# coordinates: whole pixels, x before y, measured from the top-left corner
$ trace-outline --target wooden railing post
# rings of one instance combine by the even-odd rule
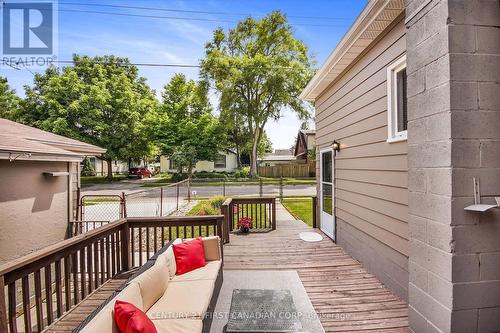
[[[312,198],[312,226],[313,228],[317,228],[317,198],[318,197],[314,196]]]
[[[231,199],[226,199],[222,205],[221,208],[221,212],[224,217],[223,222],[222,231],[223,229],[223,236],[220,238],[222,239],[224,243],[229,243],[230,239],[230,238],[229,234],[231,229],[231,225],[230,225],[232,218],[230,205],[231,207]]]
[[[272,198],[272,217],[271,221],[272,225],[272,230],[276,230],[276,198]]]
[[[81,189],[79,186],[77,189],[76,211],[75,221],[76,220],[80,219],[81,221],[80,209],[81,211],[81,203],[80,199],[81,195]]]
[[[283,178],[281,175],[279,183],[279,195],[281,201],[283,198]]]
[[[121,261],[122,271],[126,271],[130,270],[130,256],[135,254],[131,254],[130,247],[130,232],[129,225],[130,224],[126,223],[124,224],[123,224],[120,231],[121,235]]]
[[[0,277],[0,332],[8,332],[8,317],[6,304],[5,289],[5,284],[4,277],[2,274]]]

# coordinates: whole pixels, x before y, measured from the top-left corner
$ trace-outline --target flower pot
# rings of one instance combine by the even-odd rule
[[[241,233],[248,233],[249,231],[249,227],[241,226],[240,229]]]

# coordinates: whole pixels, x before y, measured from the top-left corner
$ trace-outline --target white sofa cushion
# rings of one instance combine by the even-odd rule
[[[167,269],[166,258],[158,258],[154,265],[132,280],[132,282],[136,282],[140,286],[140,290],[142,297],[143,305],[143,309],[146,311],[164,294],[169,282],[169,270]]]
[[[200,280],[196,281],[189,281],[170,283],[164,295],[146,312],[149,318],[153,320],[166,319],[191,318],[203,318],[208,308],[212,295],[215,284],[215,280]]]
[[[152,320],[158,333],[202,333],[202,319],[169,319],[167,320]]]
[[[212,261],[208,262],[206,266],[199,268],[181,275],[177,275],[172,278],[171,282],[193,281],[196,280],[216,280],[220,268],[223,261],[218,261]]]
[[[131,283],[122,291],[98,313],[82,330],[83,333],[100,333],[104,332],[115,333],[120,333],[114,319],[114,305],[116,300],[122,300],[133,304],[139,309],[144,310],[141,293],[139,285],[136,283]]]

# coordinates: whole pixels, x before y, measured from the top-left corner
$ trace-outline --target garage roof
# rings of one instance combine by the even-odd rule
[[[0,159],[56,160],[75,161],[81,160],[84,155],[100,155],[106,152],[106,150],[96,146],[45,131],[32,127],[14,122],[6,119],[0,118]]]

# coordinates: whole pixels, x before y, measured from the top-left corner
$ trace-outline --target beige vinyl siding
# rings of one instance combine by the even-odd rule
[[[335,156],[335,212],[337,223],[337,235],[338,243],[349,251],[354,251],[357,258],[368,265],[394,291],[403,298],[407,298],[408,268],[408,205],[407,142],[387,143],[387,67],[406,52],[405,26],[402,17],[378,40],[327,89],[316,99],[316,143],[319,150],[331,145],[334,139],[341,143],[341,151]],[[377,266],[376,255],[383,256]],[[360,248],[356,242],[367,242]]]

